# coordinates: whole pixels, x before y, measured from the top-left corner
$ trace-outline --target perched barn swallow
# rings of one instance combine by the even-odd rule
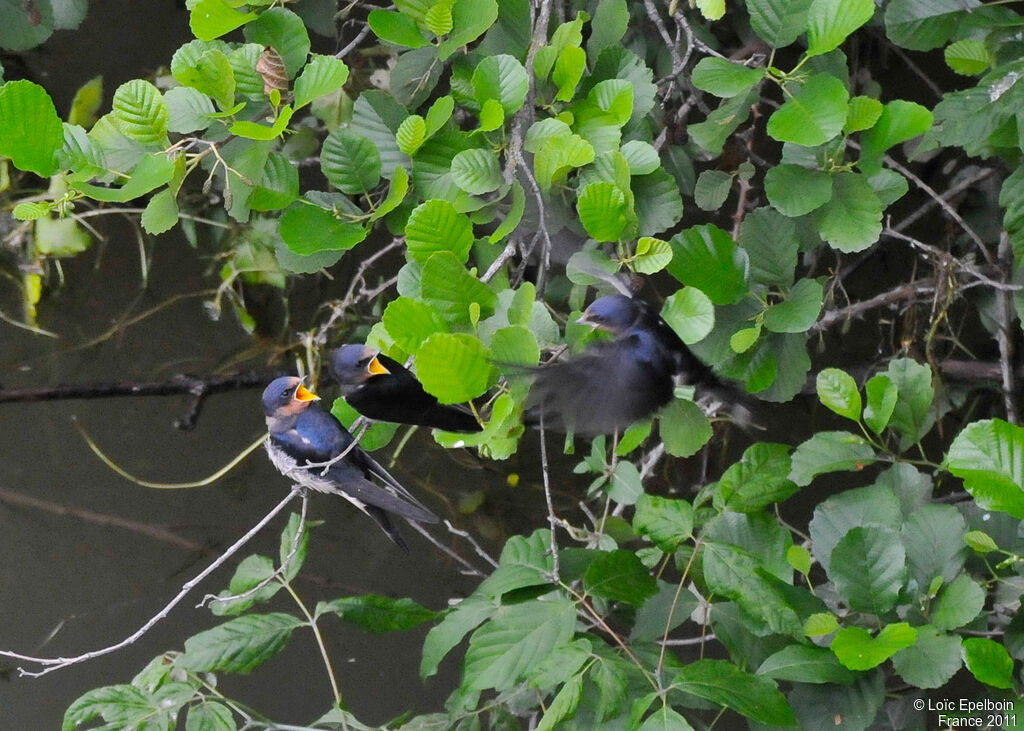
[[[439,519],[411,495],[380,465],[366,452],[353,443],[353,436],[336,420],[313,403],[319,398],[296,377],[280,377],[271,382],[264,391],[262,401],[270,436],[266,444],[271,461],[280,472],[299,484],[320,492],[340,495],[375,520],[395,543],[408,550],[404,541],[391,519],[391,514],[413,521],[435,523]],[[347,451],[346,455],[329,465],[325,465]]]
[[[672,400],[677,376],[683,383],[718,392],[732,392],[732,388],[721,383],[708,366],[697,359],[655,309],[644,301],[619,294],[613,294],[596,299],[576,322],[609,332],[613,339],[591,343],[581,355],[538,368],[528,401],[528,419],[536,423],[542,411],[546,424],[585,436],[621,432],[633,422],[647,417]]]
[[[333,378],[341,387],[341,393],[349,404],[360,414],[375,420],[432,427],[454,432],[478,432],[483,429],[472,413],[461,406],[439,404],[436,398],[426,392],[418,380],[403,365],[371,348],[357,344],[347,344],[333,351],[330,357],[329,369]]]

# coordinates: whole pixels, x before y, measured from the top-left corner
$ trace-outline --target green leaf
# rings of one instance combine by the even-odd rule
[[[721,19],[725,13],[725,0],[695,0],[695,4],[697,8],[706,19],[712,21]]]
[[[694,199],[700,209],[708,211],[716,210],[724,204],[732,187],[733,176],[726,172],[718,170],[706,170],[699,175],[694,190]]]
[[[982,509],[1001,510],[1019,519],[1024,519],[1024,429],[999,419],[991,419],[971,423],[959,433],[950,446],[945,462],[947,469],[954,475],[962,479],[967,490]]]
[[[638,499],[633,520],[634,529],[640,534],[649,536],[663,551],[672,552],[682,543],[690,538],[693,528],[693,509],[691,504],[686,500],[666,498],[644,494]]]
[[[500,102],[506,116],[511,116],[523,105],[529,86],[529,78],[521,63],[515,57],[505,54],[487,57],[476,66],[472,76],[472,84],[475,98],[480,105],[490,99],[494,99]]]
[[[891,41],[905,48],[922,51],[930,50],[946,43],[954,33],[959,25],[969,17],[972,10],[980,6],[979,0],[893,0],[886,6],[885,19],[887,35]]]
[[[151,235],[158,235],[172,229],[179,221],[179,209],[174,192],[168,188],[153,195],[147,204],[141,216],[141,223],[145,231]]]
[[[318,98],[335,92],[342,88],[349,76],[349,69],[342,61],[332,56],[313,54],[294,83],[294,101],[293,105],[296,110]]]
[[[851,626],[840,628],[832,642],[831,648],[843,666],[856,671],[869,670],[881,664],[901,650],[914,644],[916,637],[916,630],[905,622],[886,625],[873,639],[868,631],[860,627]]]
[[[765,68],[750,67],[722,58],[708,56],[701,59],[692,70],[692,83],[699,89],[723,98],[730,98],[746,91],[759,82],[764,76]]]
[[[427,138],[427,130],[425,120],[418,113],[407,117],[401,124],[395,134],[396,139],[399,149],[404,153],[413,156]]]
[[[896,405],[898,397],[898,388],[889,377],[882,374],[878,374],[869,379],[865,388],[867,399],[863,414],[864,422],[879,436],[888,424]]]
[[[437,618],[438,613],[428,609],[409,598],[394,598],[371,594],[350,597],[344,597],[317,604],[315,616],[320,617],[328,613],[336,614],[340,619],[375,634],[383,634],[396,631],[405,631]]]
[[[660,168],[660,160],[657,150],[649,143],[638,140],[631,140],[622,144],[620,152],[627,162],[631,176],[643,176],[654,172]]]
[[[710,439],[712,435],[711,424],[703,410],[692,401],[675,399],[659,412],[659,433],[668,454],[679,457],[689,457],[698,452]]]
[[[481,110],[479,116],[481,132],[493,131],[502,127],[504,123],[505,117],[504,109],[499,101],[495,99],[489,99],[481,105]]]
[[[491,369],[486,348],[474,337],[464,334],[434,333],[423,342],[417,354],[417,374],[426,391],[436,397],[443,404],[464,402],[482,394],[488,388]]]
[[[966,574],[961,574],[948,585],[944,589],[935,603],[932,612],[932,623],[938,630],[952,630],[963,626],[974,620],[983,611],[986,598],[985,590]]]
[[[511,187],[512,195],[512,203],[505,217],[488,238],[491,244],[497,243],[513,232],[518,226],[522,219],[525,209],[525,193],[521,185],[518,181],[514,181]]]
[[[424,641],[423,652],[420,668],[421,677],[426,678],[435,674],[441,661],[462,639],[465,635],[491,616],[498,608],[497,604],[474,593],[460,602],[446,615],[442,621],[430,629]]]
[[[833,633],[838,629],[838,621],[833,614],[825,612],[813,614],[807,619],[803,627],[804,634],[808,637],[821,637]]]
[[[171,62],[171,70],[173,77],[184,86],[193,88],[215,100],[222,109],[228,109],[233,105],[236,86],[235,74],[227,56],[217,45],[195,41],[181,47],[174,55]]]
[[[415,261],[425,262],[435,253],[444,251],[451,252],[460,263],[466,262],[474,240],[471,222],[467,216],[458,212],[450,202],[443,200],[428,200],[412,210],[406,225],[406,241],[409,253]]]
[[[752,28],[766,43],[775,48],[780,48],[791,44],[807,29],[807,14],[812,0],[745,0]]]
[[[800,280],[792,287],[783,301],[772,305],[765,312],[764,327],[772,332],[785,333],[799,333],[808,331],[817,320],[822,307],[824,294],[822,286],[817,280],[808,278]]]
[[[498,3],[494,0],[455,0],[452,16],[453,22],[453,29],[445,40],[438,45],[438,58],[443,61],[460,49],[475,40],[493,25],[499,14]]]
[[[901,434],[900,449],[904,450],[916,443],[930,430],[936,418],[933,409],[934,393],[931,371],[929,367],[906,358],[892,360],[884,374],[897,386],[898,398],[888,425]]]
[[[838,662],[835,654],[826,648],[812,646],[792,644],[774,653],[765,659],[757,670],[756,674],[779,680],[803,683],[820,684],[824,683],[851,684],[857,676]]]
[[[672,259],[672,250],[667,241],[643,235],[637,242],[635,256],[632,261],[634,270],[642,274],[653,274],[665,268]]]
[[[331,212],[317,206],[301,204],[293,206],[286,210],[279,222],[279,232],[289,250],[297,254],[307,256],[326,251],[346,251],[365,239],[368,232],[362,226],[336,218]]]
[[[735,711],[758,723],[780,725],[796,724],[796,720],[784,696],[772,681],[767,678],[745,672],[728,661],[705,659],[696,661],[683,667],[673,681],[674,688],[707,700]]]
[[[329,181],[343,192],[349,194],[363,194],[373,189],[380,180],[382,167],[380,155],[372,142],[368,139],[346,127],[338,127],[325,140],[321,153],[321,169]]]
[[[424,340],[435,332],[447,332],[447,325],[437,310],[427,303],[405,297],[398,297],[389,303],[382,316],[382,323],[398,348],[407,353],[416,353]]]
[[[749,116],[753,105],[759,97],[758,89],[753,88],[746,93],[734,96],[722,102],[719,107],[710,113],[704,122],[689,125],[688,131],[692,139],[699,147],[716,156],[722,152],[725,142]]]
[[[152,83],[139,79],[135,79],[120,86],[115,93],[112,102],[112,115],[117,125],[125,135],[147,146],[163,145],[167,141],[168,109],[159,91]]]
[[[827,499],[816,508],[809,527],[815,556],[827,573],[830,568],[832,551],[839,540],[855,527],[867,525],[880,525],[898,531],[903,521],[900,502],[890,488],[876,485],[863,488],[851,489]]]
[[[588,184],[580,193],[577,200],[577,210],[583,227],[591,237],[599,241],[618,241],[628,224],[626,199],[622,191],[612,183],[602,182]]]
[[[439,37],[443,36],[450,32],[454,25],[452,14],[452,9],[454,4],[454,0],[438,0],[429,6],[423,17],[423,22],[427,29],[435,35]]]
[[[132,171],[128,180],[121,188],[110,188],[79,182],[72,183],[73,187],[81,191],[93,199],[108,202],[126,202],[139,197],[169,182],[175,173],[175,164],[162,153],[154,153],[144,157]]]
[[[236,731],[237,727],[231,709],[221,703],[213,701],[205,701],[197,705],[189,706],[186,721],[185,731]]]
[[[827,368],[818,374],[816,382],[816,389],[820,402],[835,413],[856,422],[860,420],[862,404],[861,397],[855,380],[846,372],[836,368]]]
[[[963,639],[963,652],[967,667],[979,682],[998,688],[1008,689],[1013,687],[1013,660],[1004,646],[990,639],[974,637]]]
[[[977,530],[971,530],[965,536],[965,543],[975,552],[981,555],[985,555],[998,550],[998,546],[992,538],[983,531]]]
[[[715,507],[746,513],[753,513],[771,504],[783,501],[799,489],[789,478],[791,468],[790,449],[787,445],[759,442],[747,448],[740,461],[733,464],[725,471],[717,484],[714,495]]]
[[[279,153],[269,153],[262,177],[254,188],[249,203],[252,210],[261,211],[278,210],[286,208],[298,199],[299,191],[298,170],[287,157]]]
[[[607,491],[608,496],[615,502],[624,505],[633,505],[644,494],[642,482],[639,471],[635,464],[627,460],[622,460],[617,464],[614,472],[608,482]]]
[[[812,565],[812,557],[809,551],[802,546],[794,545],[788,548],[786,554],[787,563],[795,570],[805,576],[809,575]]]
[[[275,595],[282,587],[278,582],[270,582],[252,595],[242,599],[230,599],[231,596],[243,594],[250,591],[274,573],[274,565],[270,558],[260,555],[250,555],[240,563],[230,581],[228,590],[211,603],[210,607],[213,614],[219,616],[240,614],[259,602],[265,602]]]
[[[947,635],[930,626],[916,627],[917,633],[915,643],[910,647],[902,649],[892,657],[894,671],[908,683],[923,689],[938,688],[946,684],[962,666],[960,638],[955,635]]]
[[[224,0],[200,0],[192,8],[190,16],[190,27],[194,35],[199,39],[208,41],[219,37],[257,18],[257,14],[238,12],[234,7]]]
[[[235,122],[229,128],[230,133],[237,136],[260,141],[267,141],[275,139],[282,135],[294,112],[290,105],[284,105],[277,111],[277,115],[270,126],[254,122],[243,120]]]
[[[852,529],[836,544],[831,554],[829,575],[835,584],[837,593],[854,609],[878,615],[884,614],[894,606],[907,578],[905,550],[896,531],[880,526],[861,526]]]
[[[739,248],[728,233],[711,224],[707,224],[686,229],[669,240],[673,250],[673,258],[667,269],[678,280],[684,284],[696,287],[705,293],[713,303],[721,305],[737,302],[747,294],[747,282],[746,278],[747,262],[746,252]]]
[[[402,13],[388,10],[374,9],[368,15],[368,20],[371,30],[382,40],[393,44],[410,48],[418,48],[428,44],[414,19]]]
[[[459,188],[472,195],[480,195],[497,190],[505,182],[497,155],[493,151],[482,149],[472,149],[459,152],[452,160],[451,168],[453,181]]]
[[[755,324],[755,326],[738,330],[734,332],[730,338],[729,343],[731,350],[738,354],[744,353],[751,349],[757,342],[761,334],[762,330],[761,324]]]
[[[983,41],[975,39],[962,39],[951,44],[944,49],[944,55],[947,65],[955,72],[962,75],[976,75],[985,71],[992,64],[992,59],[987,47]]]
[[[841,172],[833,176],[833,194],[831,200],[818,210],[815,223],[820,236],[838,250],[848,253],[862,251],[877,241],[882,229],[882,206],[880,200],[863,175],[852,172]]]
[[[373,422],[363,433],[359,446],[366,451],[375,451],[389,445],[400,425],[383,422]],[[337,397],[331,407],[330,413],[348,429],[352,429],[354,422],[362,416],[341,397]]]
[[[693,727],[683,717],[669,705],[665,704],[660,706],[642,722],[637,731],[693,731]],[[643,713],[657,695],[651,694],[652,698],[644,697],[637,702],[647,701],[637,715]]]
[[[12,212],[13,216],[20,221],[25,221],[34,220],[49,216],[51,212],[51,205],[46,202],[24,202],[16,204]]]
[[[583,577],[584,590],[589,594],[615,601],[625,602],[635,606],[640,606],[651,596],[657,593],[656,581],[634,552],[629,550],[619,549],[614,551],[602,552],[590,563]]]
[[[619,43],[629,28],[629,10],[626,0],[599,0],[594,16],[590,25],[590,36],[587,42],[587,54],[593,63],[597,61],[602,50]]]
[[[875,3],[871,0],[813,0],[808,11],[807,22],[808,47],[807,56],[815,56],[827,53],[835,49],[841,44],[856,30],[870,20],[875,10]]]
[[[216,110],[210,97],[196,89],[184,86],[177,86],[167,91],[164,95],[164,101],[168,109],[167,131],[184,134],[206,129],[212,122],[212,116]]]
[[[552,80],[557,88],[555,100],[567,102],[572,100],[578,85],[586,68],[586,53],[579,46],[568,46],[562,50],[557,59],[552,72]]]
[[[665,321],[687,345],[700,341],[711,332],[714,326],[714,307],[707,295],[695,287],[685,286],[666,299],[660,315]]]
[[[472,321],[471,311],[478,310],[480,320],[494,313],[497,298],[489,288],[466,269],[452,252],[442,251],[432,255],[423,267],[421,281],[423,299],[436,308],[448,323],[459,325],[471,325]]]
[[[806,486],[818,475],[838,471],[859,471],[876,460],[875,452],[865,439],[849,432],[832,431],[830,432],[819,432],[798,446],[792,456],[792,469],[788,477],[799,486]]]
[[[71,704],[65,712],[62,724],[62,731],[75,731],[80,725],[101,717],[112,725],[123,728],[147,721],[156,711],[150,697],[134,686],[124,684],[96,688],[82,695]]]
[[[575,712],[582,696],[583,680],[582,674],[575,674],[567,681],[547,706],[539,722],[536,727],[536,731],[553,731],[561,721],[571,717]]]
[[[665,169],[657,168],[653,173],[632,177],[633,204],[637,220],[637,230],[640,235],[655,235],[674,227],[681,220],[683,213],[683,204],[678,185],[675,180]]]
[[[916,103],[902,100],[895,100],[886,104],[876,124],[861,136],[860,168],[869,176],[881,169],[881,158],[885,151],[896,145],[923,134],[931,128],[933,121],[933,114],[929,109]]]
[[[762,207],[749,212],[745,217],[740,230],[739,243],[748,254],[750,269],[749,273],[752,280],[761,284],[788,287],[792,285],[797,261],[799,244],[796,239],[796,228],[793,222],[772,208]],[[829,180],[829,192],[832,187]]]
[[[539,665],[548,655],[571,639],[575,625],[576,616],[574,603],[564,599],[556,599],[503,606],[496,611],[491,620],[472,635],[464,662],[464,677],[469,688],[475,690],[489,689],[506,690],[514,687],[519,680]]]
[[[261,13],[258,19],[247,24],[244,29],[245,38],[249,42],[272,47],[281,55],[286,67],[288,78],[294,78],[307,59],[310,51],[310,40],[304,23],[300,17],[292,11],[282,8],[272,8]]]
[[[68,115],[67,122],[72,125],[78,125],[86,129],[92,127],[98,119],[103,99],[103,78],[101,74],[91,79],[76,90]],[[2,69],[0,69],[0,80],[2,80]]]
[[[865,96],[856,96],[849,100],[847,119],[843,128],[843,133],[848,134],[869,129],[875,125],[883,111],[883,105],[876,99]]]
[[[41,86],[26,80],[5,82],[0,88],[0,129],[4,130],[0,138],[0,155],[9,157],[18,169],[35,173],[41,177],[50,177],[57,169],[55,155],[64,143],[64,129],[51,98]]]
[[[832,176],[820,170],[804,168],[798,165],[785,163],[770,168],[765,175],[765,193],[772,206],[787,217],[798,217],[815,210],[829,202],[833,195]]]
[[[184,668],[197,672],[220,672],[247,673],[261,665],[284,647],[294,629],[303,625],[302,621],[290,615],[281,613],[244,615],[186,639],[184,652],[179,661]]]
[[[89,234],[83,229],[75,219],[69,218],[60,219],[45,217],[36,219],[33,228],[34,248],[36,253],[43,256],[67,256],[76,254],[89,248],[91,241]]]
[[[810,147],[824,144],[835,137],[841,132],[847,117],[848,92],[840,80],[828,74],[814,74],[770,116],[767,127],[768,135],[781,142],[788,142]]]

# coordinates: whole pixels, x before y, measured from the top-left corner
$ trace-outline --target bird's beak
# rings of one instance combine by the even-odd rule
[[[367,371],[373,375],[386,375],[391,373],[383,364],[381,364],[377,357],[373,357],[369,362],[367,366]]]
[[[295,400],[302,402],[311,402],[319,399],[320,397],[300,383],[295,392]]]
[[[584,312],[575,322],[582,325],[589,325],[593,326],[593,324],[588,318],[587,314]]]

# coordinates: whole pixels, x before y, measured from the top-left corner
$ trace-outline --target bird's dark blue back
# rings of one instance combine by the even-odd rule
[[[290,456],[299,461],[321,462],[329,460],[339,454],[351,444],[353,438],[334,417],[318,408],[310,407],[299,414],[291,428],[279,432],[271,431],[271,440]]]

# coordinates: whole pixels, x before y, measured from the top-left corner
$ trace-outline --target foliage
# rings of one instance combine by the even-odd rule
[[[476,400],[487,427],[465,438],[436,432],[436,442],[502,460],[517,449],[527,388],[517,376],[551,350],[584,348],[589,335],[569,317],[563,334],[556,322],[617,274],[650,276],[664,293],[663,317],[704,362],[766,403],[800,401],[810,372],[822,414],[806,439],[779,432],[748,444],[737,460],[691,389],[614,443],[598,436],[576,470],[592,477],[589,496],[605,504],[595,515],[507,540],[494,570],[460,603],[438,615],[407,600],[349,596],[292,614],[249,612],[294,578],[301,556],[276,576],[270,559],[253,556],[239,567],[229,591],[252,595],[213,604],[233,617],[156,660],[129,684],[91,690],[67,709],[65,728],[101,718],[111,724],[229,729],[254,716],[218,693],[208,674],[252,671],[326,613],[373,631],[395,631],[431,621],[420,672],[427,678],[462,644],[462,681],[440,713],[403,719],[404,728],[693,728],[725,714],[732,725],[816,728],[825,712],[847,729],[867,728],[886,705],[893,728],[929,725],[911,706],[920,689],[942,688],[962,669],[997,699],[1020,686],[1020,520],[1024,518],[1024,438],[1012,392],[1000,403],[943,379],[945,364],[970,348],[999,357],[1004,390],[1016,384],[1009,342],[1020,339],[1018,284],[1024,240],[1019,14],[1006,4],[953,0],[760,0],[658,4],[618,0],[532,5],[525,0],[444,0],[371,10],[359,65],[315,52],[304,18],[282,2],[189,1],[192,34],[157,78],[131,80],[113,92],[109,112],[94,120],[83,111],[94,85],[66,122],[40,85],[19,79],[0,85],[1,179],[17,178],[5,195],[19,223],[14,251],[28,327],[56,260],[86,251],[92,242],[78,212],[139,201],[142,227],[154,237],[180,224],[194,246],[214,247],[224,262],[214,311],[226,300],[245,329],[256,330],[261,316],[245,295],[254,288],[278,289],[359,256],[357,279],[378,263],[373,241],[391,234],[404,255],[360,320],[353,297],[326,305],[330,318],[293,325],[324,345],[338,319],[398,360],[412,359],[424,387],[446,404]],[[958,85],[906,100],[874,61],[878,45],[902,57],[949,64]],[[73,26],[76,3],[36,2],[46,21],[35,30],[6,22],[0,44],[15,50],[41,42],[46,28]],[[659,461],[721,450],[694,487],[667,466],[673,492],[657,495]],[[974,211],[931,189],[921,159],[977,197]],[[776,506],[801,491],[815,507],[807,528],[783,520]],[[318,725],[358,727],[336,698]],[[905,231],[916,208],[934,218],[922,242]],[[840,334],[841,326],[871,341],[864,364]],[[206,237],[196,221],[229,228],[227,235]],[[48,181],[44,192],[31,192],[32,175]],[[385,446],[394,432],[376,432],[373,446]],[[321,176],[297,174],[308,159]]]

